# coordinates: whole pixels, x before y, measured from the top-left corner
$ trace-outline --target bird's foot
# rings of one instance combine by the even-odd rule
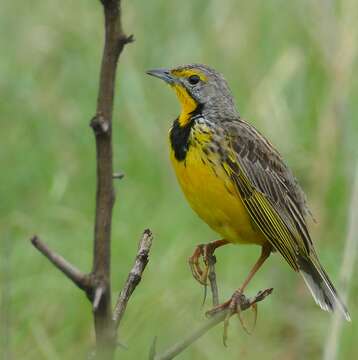
[[[257,302],[261,301],[273,292],[273,288],[269,288],[258,292],[256,296],[252,298],[247,298],[243,293],[241,289],[236,290],[230,299],[222,304],[221,304],[206,312],[206,316],[211,317],[215,315],[224,311],[227,312],[224,321],[223,342],[226,347],[227,345],[228,331],[229,321],[231,317],[236,313],[242,326],[244,331],[250,334],[254,328],[256,323],[257,317]],[[254,323],[252,328],[250,332],[244,322],[241,315],[242,311],[249,309],[250,307],[254,313]]]
[[[201,285],[207,286],[208,275],[210,266],[216,264],[216,258],[214,252],[216,247],[212,245],[214,243],[209,243],[207,244],[202,244],[198,245],[193,253],[189,258],[188,262],[193,276]]]

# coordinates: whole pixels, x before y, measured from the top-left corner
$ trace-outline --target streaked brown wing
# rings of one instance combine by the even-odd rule
[[[233,180],[251,216],[257,225],[267,238],[274,248],[280,252],[294,269],[298,270],[297,259],[298,254],[309,254],[313,247],[306,223],[305,218],[307,211],[304,194],[290,171],[283,161],[280,155],[272,146],[259,132],[244,121],[227,122],[226,133],[231,153],[226,160],[226,169]]]

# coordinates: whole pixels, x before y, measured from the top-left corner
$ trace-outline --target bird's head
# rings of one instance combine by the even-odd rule
[[[186,125],[190,120],[192,114],[198,111],[205,113],[209,116],[215,117],[219,114],[222,116],[235,114],[236,112],[231,93],[226,81],[221,74],[205,65],[199,64],[191,64],[169,69],[156,69],[147,71],[147,74],[158,78],[164,81],[172,87],[175,91],[182,108],[182,110],[179,121],[182,126]]]

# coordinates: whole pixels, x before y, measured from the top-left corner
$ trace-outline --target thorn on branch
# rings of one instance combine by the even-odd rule
[[[128,36],[125,36],[122,40],[122,41],[124,45],[132,43],[135,41],[134,35],[132,34]]]
[[[104,287],[102,286],[100,286],[95,289],[95,290],[93,302],[93,311],[96,312],[100,303],[102,296],[104,293]]]
[[[116,172],[115,174],[114,172],[112,178],[115,179],[116,179],[120,180],[124,178],[125,174],[121,172]]]
[[[121,49],[124,45],[125,45],[129,44],[135,41],[134,36],[133,34],[128,36],[126,35],[121,36],[118,40],[118,44]]]
[[[133,42],[134,42],[134,37],[133,35],[127,36],[124,34],[118,38],[117,43],[117,55],[119,55],[123,49],[125,45],[129,44]]]

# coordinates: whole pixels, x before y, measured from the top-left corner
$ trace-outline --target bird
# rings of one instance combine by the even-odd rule
[[[181,109],[179,116],[175,119],[169,132],[170,159],[180,186],[193,211],[220,236],[219,240],[197,246],[189,261],[194,278],[202,284],[206,286],[208,274],[208,256],[212,256],[216,249],[227,244],[255,244],[261,246],[261,254],[236,293],[241,294],[272,252],[278,252],[295,272],[301,274],[316,303],[325,311],[340,313],[346,320],[351,321],[347,308],[320,262],[308,229],[307,220],[310,214],[305,194],[298,182],[278,151],[260,132],[241,117],[228,84],[223,75],[207,65],[199,64],[190,64],[175,67],[149,70],[147,74],[163,80],[174,90],[180,103]],[[229,307],[233,300],[232,298],[218,307]],[[204,270],[200,264],[200,258],[205,265]]]

